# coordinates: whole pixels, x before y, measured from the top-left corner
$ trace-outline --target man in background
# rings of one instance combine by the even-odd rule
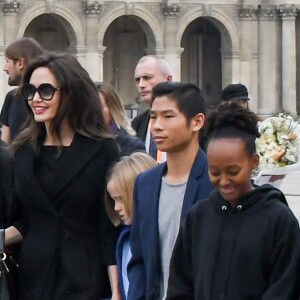
[[[152,55],[148,55],[142,57],[138,62],[135,71],[135,79],[139,95],[142,102],[147,106],[147,110],[133,119],[132,124],[133,129],[137,132],[137,137],[144,141],[147,152],[155,159],[159,162],[157,156],[157,151],[156,146],[151,136],[149,128],[150,113],[150,109],[152,90],[158,83],[168,81],[172,81],[172,74],[171,69],[167,62],[161,58]],[[161,161],[166,160],[162,158]]]
[[[8,76],[8,84],[11,86],[20,86],[22,83],[24,71],[28,63],[37,56],[42,54],[43,50],[36,40],[29,38],[21,38],[8,45],[4,52],[5,58],[5,64],[3,70]],[[2,124],[1,131],[1,139],[8,144],[12,142],[12,141],[19,132],[27,119],[28,113],[26,106],[26,100],[19,93],[18,89],[13,89],[7,93],[1,112],[0,119],[0,123]]]
[[[232,101],[237,103],[241,106],[245,108],[249,108],[248,102],[250,99],[248,95],[248,91],[245,85],[244,85],[240,83],[236,84],[230,84],[225,87],[222,91],[222,102],[225,102]]]

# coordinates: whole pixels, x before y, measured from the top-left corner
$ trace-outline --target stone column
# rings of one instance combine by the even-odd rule
[[[98,34],[98,16],[102,9],[101,3],[100,5],[98,1],[84,1],[82,3],[83,11],[86,16],[86,69],[89,73],[91,78],[94,80],[99,80],[101,71],[95,66],[99,65],[98,42],[97,38]]]
[[[222,53],[221,51],[222,57],[222,85],[223,89],[226,85],[233,83],[237,83],[240,82],[239,71],[239,67],[240,49],[231,48],[229,49],[222,49]]]
[[[251,100],[250,103],[251,109],[256,112],[257,110],[257,93],[252,90],[253,84],[253,76],[252,72],[253,64],[253,45],[257,45],[257,33],[254,31],[257,30],[256,21],[256,17],[255,10],[254,6],[250,5],[243,5],[239,7],[240,29],[240,82],[246,85]],[[253,97],[254,93],[256,97]],[[257,74],[254,76],[257,77]]]
[[[172,69],[173,73],[173,81],[180,81],[181,75],[180,64],[181,66],[181,55],[178,55],[178,52],[176,48],[176,43],[177,21],[177,17],[179,13],[180,9],[179,4],[174,4],[163,3],[161,6],[161,11],[164,17],[164,39],[165,49],[164,58],[170,65]]]
[[[97,80],[102,81],[104,80],[103,69],[104,71],[104,53],[107,47],[103,46],[99,46],[98,48],[99,62],[99,79]]]
[[[276,25],[277,17],[277,11],[275,5],[260,6],[257,13],[259,19],[258,28],[258,100],[259,98],[258,115],[267,116],[276,113],[280,111],[280,101],[279,99],[280,91],[278,75],[278,51],[277,46],[278,34]]]
[[[252,37],[253,41],[252,46],[252,56],[251,73],[251,77],[250,96],[251,100],[249,104],[251,110],[255,112],[256,113],[258,113],[258,109],[259,103],[258,105],[259,100],[258,93],[258,23],[257,18],[256,20],[253,24],[253,30]]]
[[[84,68],[86,68],[86,47],[84,46],[76,46],[75,50],[76,56],[77,59]]]
[[[296,38],[295,21],[297,10],[294,5],[283,5],[279,7],[279,11],[282,19],[282,109],[284,112],[295,113],[297,112],[296,98]]]
[[[17,39],[18,23],[18,14],[20,5],[19,1],[15,1],[5,0],[2,6],[3,11],[4,15],[4,29],[3,27],[4,32],[4,36],[5,44],[7,45],[16,40]]]
[[[2,57],[1,56],[2,67],[3,69],[4,59],[4,51],[6,47],[17,39],[18,25],[18,16],[20,4],[19,1],[4,0],[1,6],[3,11],[4,18],[3,16],[3,21],[4,45],[0,49]],[[0,101],[4,101],[4,96],[11,88],[7,84],[8,77],[6,73],[2,72],[0,88],[1,95],[3,95]],[[2,106],[2,102],[0,104]]]

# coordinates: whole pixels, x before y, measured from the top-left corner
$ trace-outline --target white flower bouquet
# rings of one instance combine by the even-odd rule
[[[296,122],[294,120],[292,116],[280,113],[278,116],[268,118],[262,122],[259,129],[261,136],[257,141],[256,145],[260,160],[258,171],[283,167],[297,163],[299,159],[300,125]]]

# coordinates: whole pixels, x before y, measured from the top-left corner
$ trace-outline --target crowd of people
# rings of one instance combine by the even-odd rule
[[[164,299],[239,300],[255,299],[272,300],[300,300],[300,232],[297,220],[289,208],[283,193],[271,185],[255,186],[251,178],[252,171],[260,164],[254,142],[259,135],[257,124],[260,119],[249,109],[247,88],[241,84],[231,84],[223,90],[219,106],[208,112],[201,90],[193,83],[172,82],[172,70],[166,61],[154,55],[146,55],[139,60],[133,75],[140,98],[146,105],[146,110],[130,122],[120,96],[108,82],[93,82],[88,73],[71,54],[44,51],[36,41],[30,38],[22,38],[9,45],[5,51],[5,71],[9,77],[8,84],[18,87],[7,94],[0,116],[2,127],[0,150],[0,224],[5,230],[5,247],[11,251],[18,263],[15,286],[19,300],[160,300]]]

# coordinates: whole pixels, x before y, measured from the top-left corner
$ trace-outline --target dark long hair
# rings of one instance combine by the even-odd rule
[[[23,78],[23,83],[28,83],[34,70],[41,67],[45,67],[49,69],[55,77],[61,90],[61,99],[58,111],[50,126],[50,132],[60,145],[62,144],[61,137],[62,128],[66,122],[74,132],[89,138],[97,140],[110,137],[104,119],[97,89],[87,72],[80,64],[75,57],[67,53],[58,54],[50,52],[38,57],[30,62],[27,67]],[[37,123],[34,119],[33,113],[28,104],[29,118],[26,128],[17,136],[12,145],[14,151],[24,144],[30,143],[37,154],[46,136],[46,129],[44,123]]]

